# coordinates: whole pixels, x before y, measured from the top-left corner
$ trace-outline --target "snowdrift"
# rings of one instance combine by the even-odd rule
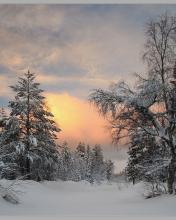
[[[176,210],[175,206],[176,202],[176,196],[170,196],[166,195],[150,199],[145,199],[142,194],[143,194],[144,188],[142,184],[138,184],[134,186],[114,183],[110,184],[105,183],[100,185],[91,185],[86,182],[64,182],[60,181],[54,182],[47,182],[39,183],[32,181],[21,181],[16,187],[21,193],[19,194],[20,204],[15,205],[7,202],[2,198],[0,200],[0,219],[50,219],[117,219],[166,219],[176,219]]]

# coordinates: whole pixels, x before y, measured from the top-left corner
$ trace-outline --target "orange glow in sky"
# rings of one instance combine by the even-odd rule
[[[55,117],[55,119],[59,126],[62,130],[59,135],[60,142],[65,140],[71,144],[72,146],[76,144],[81,141],[86,143],[93,144],[100,144],[107,145],[111,143],[110,135],[108,131],[105,127],[107,124],[105,120],[98,113],[95,108],[86,101],[80,99],[69,95],[66,93],[61,94],[47,93],[46,95],[47,99],[47,103]]]

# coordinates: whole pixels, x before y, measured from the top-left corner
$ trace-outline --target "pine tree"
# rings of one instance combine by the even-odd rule
[[[93,153],[91,150],[89,145],[87,145],[85,156],[86,164],[85,181],[86,180],[91,183],[93,183],[92,168]]]
[[[22,143],[18,141],[19,139],[19,130],[20,132],[18,120],[15,119],[17,118],[11,117],[10,118],[6,120],[4,126],[3,124],[3,129],[0,136],[0,178],[4,178],[11,179],[17,178],[20,174],[19,159],[19,153],[18,149],[20,145],[21,149],[23,147]]]
[[[59,168],[58,173],[58,177],[62,180],[66,181],[71,179],[72,174],[71,170],[72,172],[72,155],[69,148],[68,147],[67,143],[63,143],[62,147],[61,145],[62,150],[60,154]]]
[[[132,181],[133,183],[134,184],[142,179],[141,172],[141,170],[138,165],[144,159],[144,155],[143,155],[146,148],[147,147],[145,141],[144,137],[145,133],[137,131],[139,132],[135,133],[134,133],[131,139],[131,141],[128,152],[129,158],[128,157],[128,162],[126,170],[126,173],[129,181]]]
[[[170,157],[169,152],[167,148],[163,147],[163,144],[157,143],[154,137],[150,136],[151,135],[146,134],[146,132],[139,129],[133,136],[131,139],[131,144],[129,148],[128,154],[129,154],[128,164],[126,169],[126,173],[129,181],[132,181],[134,185],[138,181],[144,180],[143,181],[152,183],[165,182],[167,178],[167,171]]]
[[[86,178],[86,148],[85,144],[80,142],[76,148],[76,150],[74,154],[75,162],[75,169],[76,167],[78,174],[79,172],[80,180],[85,180]]]
[[[113,175],[114,169],[114,165],[112,161],[111,160],[107,160],[106,162],[105,160],[105,170],[106,178],[109,182],[111,180]]]
[[[7,116],[4,108],[2,108],[4,107],[0,108],[0,131],[2,131],[5,125],[5,121],[7,118]]]
[[[91,165],[92,175],[93,180],[97,181],[99,183],[104,179],[105,175],[105,170],[103,158],[103,155],[101,147],[99,145],[95,145],[93,149],[92,150],[93,155],[92,156],[92,161]]]
[[[85,149],[85,144],[80,142],[76,148],[77,153],[81,156],[79,157],[84,157],[85,155],[86,147]]]
[[[7,115],[5,110],[2,106],[0,109],[0,119],[8,118],[7,117]]]
[[[19,168],[17,164],[16,165],[16,160],[18,159],[14,153],[14,145],[9,146],[10,139],[13,138],[15,143],[18,135],[19,130],[18,128],[18,124],[16,123],[14,118],[8,119],[7,115],[4,108],[2,107],[0,110],[0,178],[6,178],[11,179],[16,178],[19,174]],[[8,128],[8,133],[7,131]]]
[[[11,109],[10,117],[6,124],[6,128],[2,135],[6,144],[6,148],[13,154],[17,165],[20,169],[21,175],[26,175],[29,179],[33,179],[39,181],[44,179],[51,180],[56,178],[58,158],[58,153],[56,141],[57,137],[55,133],[61,131],[57,127],[53,119],[53,115],[48,110],[45,104],[45,98],[42,94],[43,90],[39,89],[40,84],[35,82],[35,78],[34,74],[29,72],[23,76],[25,77],[20,77],[17,85],[11,87],[16,94],[15,99],[9,102],[9,106]]]
[[[60,153],[59,159],[58,178],[65,181],[66,181],[70,180],[78,182],[77,181],[85,180],[91,183],[97,182],[99,183],[104,180],[110,180],[113,174],[114,165],[112,161],[111,160],[105,161],[104,160],[102,150],[100,146],[96,144],[92,150],[88,144],[87,149],[84,143],[79,143],[75,150],[71,151],[67,143],[64,143],[61,147],[62,149]]]

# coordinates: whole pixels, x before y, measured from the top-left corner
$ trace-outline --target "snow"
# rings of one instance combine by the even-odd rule
[[[31,145],[32,143],[34,147],[37,147],[37,139],[35,137],[31,136],[29,137],[30,139]]]
[[[17,186],[23,193],[19,195],[20,199],[20,204],[14,205],[7,202],[1,198],[0,201],[0,219],[40,219],[81,219],[124,219],[122,220],[131,219],[165,219],[175,219],[176,214],[176,210],[175,206],[176,202],[176,196],[171,196],[167,195],[150,199],[144,199],[143,195],[144,187],[141,183],[134,186],[130,185],[125,185],[121,183],[94,185],[93,186],[86,182],[80,182],[78,183],[69,181],[65,182],[60,181],[39,183],[31,181],[22,181]]]

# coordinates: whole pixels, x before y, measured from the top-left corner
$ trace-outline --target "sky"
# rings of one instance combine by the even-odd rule
[[[117,150],[111,143],[110,133],[107,128],[107,121],[101,117],[94,107],[89,104],[88,100],[88,96],[93,89],[100,88],[108,88],[112,82],[116,82],[120,80],[125,80],[132,84],[134,83],[134,73],[143,73],[147,70],[141,59],[145,41],[145,34],[146,22],[167,11],[169,13],[174,14],[176,10],[176,5],[0,5],[0,106],[7,107],[8,101],[14,98],[14,95],[9,87],[17,82],[17,78],[23,75],[29,68],[31,72],[36,72],[36,80],[41,83],[41,87],[45,90],[46,102],[53,113],[56,121],[62,130],[59,135],[59,142],[67,141],[72,148],[80,141],[91,144],[102,144],[107,156],[117,160],[124,164],[126,156],[124,148]]]

